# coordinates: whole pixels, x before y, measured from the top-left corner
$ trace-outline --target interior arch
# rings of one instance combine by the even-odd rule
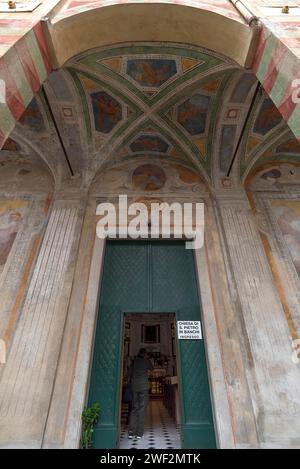
[[[52,14],[44,23],[44,31],[51,45],[52,62],[57,69],[72,57],[92,48],[104,46],[115,43],[143,41],[180,42],[210,49],[216,52],[227,56],[242,66],[250,66],[253,56],[257,39],[258,27],[248,25],[246,21],[232,5],[218,7],[207,4],[206,8],[189,4],[168,4],[156,1],[145,4],[134,2],[124,5],[114,1],[109,5],[99,6],[95,4],[81,12],[80,8],[66,8]]]

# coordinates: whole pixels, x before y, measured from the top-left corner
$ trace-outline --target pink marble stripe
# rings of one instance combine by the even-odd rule
[[[25,74],[33,92],[33,93],[37,92],[40,87],[40,82],[38,74],[33,61],[26,42],[23,37],[15,46],[16,51],[19,57],[23,67]]]
[[[276,48],[269,64],[268,68],[263,84],[264,88],[267,93],[270,93],[277,79],[281,63],[284,56],[287,51],[286,47],[280,42],[278,41]]]
[[[18,41],[22,36],[23,35],[5,35],[1,34],[0,37],[1,43],[4,44],[11,44],[11,45]]]
[[[251,68],[255,74],[257,72],[263,56],[266,44],[267,38],[266,32],[265,32],[263,28],[260,33],[260,35],[256,51],[253,62]]]
[[[25,106],[22,98],[11,74],[5,64],[3,59],[1,62],[1,75],[2,79],[4,79],[6,87],[6,103],[12,114],[17,121],[21,116],[25,110]]]
[[[49,54],[47,48],[43,34],[42,29],[41,23],[39,22],[33,29],[41,52],[46,69],[48,74],[52,71],[52,67]]]
[[[294,91],[294,89],[291,82],[288,86],[286,90],[283,98],[278,108],[283,117],[285,121],[287,121],[295,109],[297,105],[297,104],[293,102],[292,97],[292,95]]]

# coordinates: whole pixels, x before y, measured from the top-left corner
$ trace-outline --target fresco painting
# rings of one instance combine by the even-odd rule
[[[139,84],[143,87],[159,88],[161,86],[172,77],[177,74],[177,68],[175,60],[162,59],[129,59],[127,62],[127,74]]]
[[[186,57],[181,59],[181,63],[182,71],[184,72],[188,71],[193,68],[197,66],[202,62],[198,60],[190,58],[186,58]]]
[[[276,220],[283,236],[285,242],[290,254],[296,270],[299,277],[300,277],[300,201],[284,200],[276,200],[271,202],[272,208],[276,217]]]
[[[144,198],[161,197],[156,194],[163,194],[164,198],[168,194],[173,194],[177,191],[180,194],[184,194],[193,198],[198,191],[206,191],[206,184],[201,176],[194,170],[179,163],[171,163],[165,159],[159,164],[156,159],[154,164],[152,156],[147,157],[143,157],[141,162],[137,163],[135,158],[126,159],[119,163],[117,167],[107,168],[100,172],[93,182],[91,189],[91,193],[98,196],[109,196],[119,194],[127,194],[136,193],[136,197]],[[169,200],[173,200],[173,195],[171,195]],[[155,195],[149,193],[154,191]]]
[[[177,171],[181,181],[187,184],[192,184],[201,183],[203,182],[200,176],[196,173],[188,169],[183,166],[179,165],[175,165],[174,167],[175,167]]]
[[[264,100],[264,101],[261,107],[253,128],[254,132],[261,135],[265,135],[272,129],[282,122],[282,116],[269,98]]]
[[[58,71],[54,71],[49,75],[48,79],[55,93],[55,95],[58,101],[64,102],[68,102],[72,101],[72,94],[68,85],[65,78],[65,74]]]
[[[255,75],[248,73],[243,73],[242,77],[238,83],[235,87],[231,96],[231,102],[238,103],[244,103],[252,87],[256,81],[256,79]]]
[[[20,123],[29,127],[30,127],[31,130],[36,131],[41,131],[45,129],[44,121],[37,101],[36,98],[33,98],[20,119]]]
[[[156,135],[150,135],[144,134],[146,135],[141,135],[135,140],[130,144],[130,149],[134,152],[157,152],[164,153],[168,151],[169,147],[169,146],[163,139]]]
[[[4,145],[2,148],[3,151],[17,152],[22,150],[21,149],[17,142],[10,138],[8,138],[4,144]]]
[[[300,156],[300,144],[295,138],[291,138],[291,139],[279,145],[276,150],[276,153],[288,153],[299,154]]]
[[[220,168],[223,173],[227,173],[233,155],[236,130],[236,125],[223,125],[221,134],[220,151]]]
[[[275,182],[275,180],[279,179],[282,175],[281,171],[276,168],[272,169],[271,169],[265,172],[260,176],[263,180]]]
[[[219,88],[221,83],[221,80],[219,79],[214,79],[206,83],[201,86],[201,90],[203,90],[209,93],[215,94]]]
[[[139,166],[134,170],[132,178],[132,183],[135,188],[145,191],[155,191],[163,188],[167,179],[164,170],[160,166],[156,165],[148,164],[143,165]]]
[[[91,94],[92,105],[94,117],[95,127],[96,130],[103,133],[107,133],[111,132],[114,127],[122,120],[122,107],[120,103],[115,99],[104,91],[100,91]]]
[[[21,224],[25,209],[27,205],[27,201],[17,200],[0,200],[0,273],[1,273],[7,260]]]
[[[247,142],[247,151],[246,149],[247,156],[251,153],[253,149],[261,143],[261,138],[259,138],[255,136],[250,135]]]
[[[120,57],[111,57],[113,58],[108,58],[101,61],[100,63],[107,67],[115,72],[119,73],[121,72],[122,62],[122,58]]]
[[[196,94],[178,106],[178,121],[190,135],[197,135],[205,133],[206,127],[207,116],[209,108],[210,101],[210,97],[205,95]]]

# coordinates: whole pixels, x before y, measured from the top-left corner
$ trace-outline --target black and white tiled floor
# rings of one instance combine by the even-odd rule
[[[129,439],[128,438],[126,425],[123,424],[120,438],[120,449],[178,449],[181,447],[180,442],[180,432],[178,428],[161,401],[157,400],[149,401],[145,423],[145,430],[143,438],[141,440]]]

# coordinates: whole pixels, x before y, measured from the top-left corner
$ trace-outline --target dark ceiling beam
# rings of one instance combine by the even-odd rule
[[[255,102],[258,95],[261,91],[262,89],[261,84],[262,83],[258,82],[249,107],[247,113],[246,117],[243,124],[235,149],[228,169],[227,174],[226,176],[229,177],[230,175],[239,150],[242,139],[244,135],[244,132],[248,123]]]
[[[55,118],[52,108],[45,89],[43,84],[41,88],[42,90],[43,96],[46,104],[53,123],[56,133],[62,148],[64,156],[66,160],[69,169],[72,176],[74,176],[74,172],[71,165],[66,149]]]

